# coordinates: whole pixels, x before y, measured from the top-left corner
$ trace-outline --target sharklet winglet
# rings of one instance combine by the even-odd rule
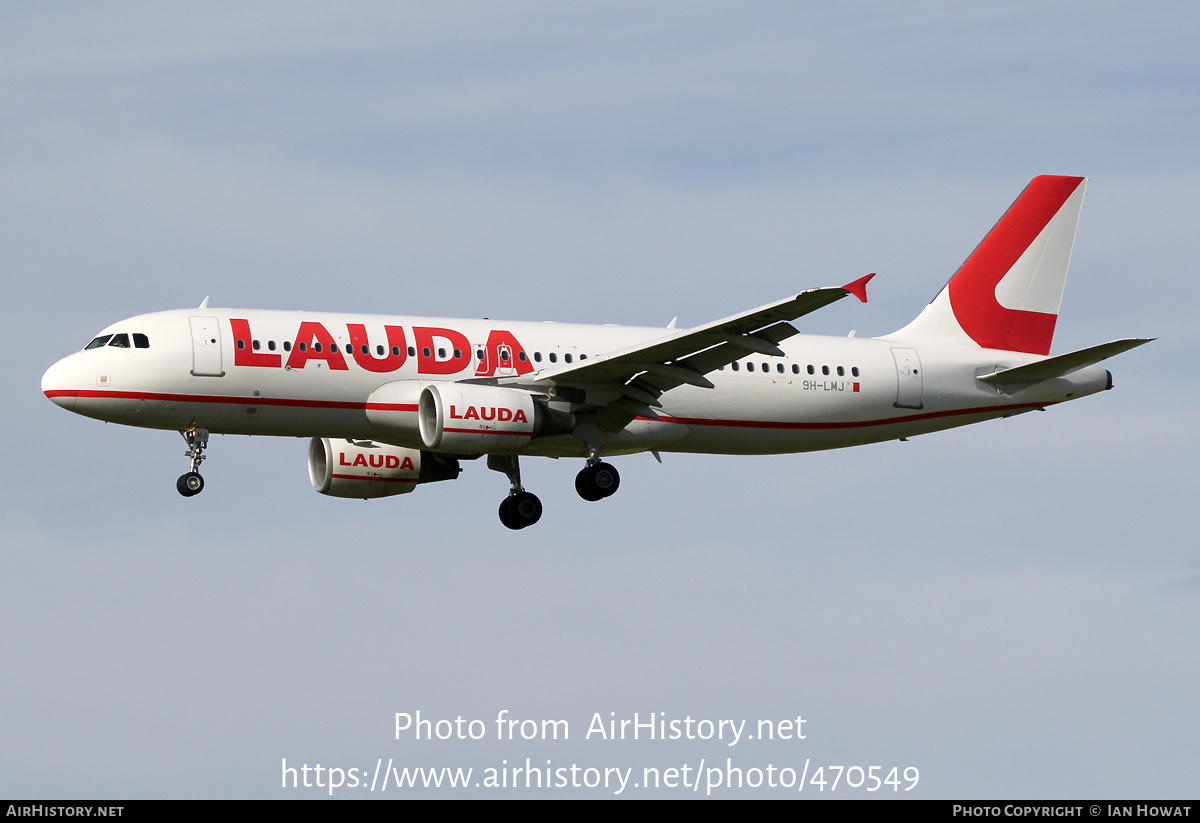
[[[842,289],[856,297],[863,303],[867,303],[867,292],[866,287],[868,282],[874,277],[876,273],[872,272],[863,277],[849,283],[841,287]]]

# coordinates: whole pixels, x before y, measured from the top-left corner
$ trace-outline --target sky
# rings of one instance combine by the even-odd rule
[[[333,797],[671,797],[1172,798],[1196,796],[1200,615],[1195,364],[1200,12],[1184,3],[506,3],[10,4],[0,9],[0,262],[11,371],[2,395],[4,489],[0,512],[0,796],[58,798],[312,798],[330,796],[330,771],[285,789],[289,766],[342,770]],[[1042,413],[853,450],[764,457],[637,455],[619,458],[620,493],[595,505],[574,495],[575,461],[524,460],[523,481],[546,505],[536,527],[509,533],[495,517],[506,479],[472,463],[460,478],[393,499],[350,502],[313,493],[300,439],[213,437],[201,497],[182,499],[173,484],[187,464],[178,434],[108,425],[58,410],[39,391],[41,372],[115,320],[147,312],[199,305],[519,319],[686,327],[876,270],[868,304],[844,301],[803,319],[804,333],[886,335],[915,317],[1033,175],[1090,177],[1054,347],[1055,354],[1121,337],[1159,338],[1110,362],[1117,389]],[[367,777],[383,766],[506,772],[530,763],[567,787],[515,787],[370,789]],[[593,725],[638,715],[696,732],[678,739],[605,740]],[[479,722],[483,739],[418,739],[396,716]],[[569,739],[501,739],[497,717],[540,722],[565,719]],[[828,785],[729,787],[768,777],[826,776]],[[633,787],[647,769],[682,769],[683,784]],[[897,767],[897,782],[868,793],[869,777]],[[761,720],[785,733],[802,716],[790,739],[760,740]],[[700,740],[704,720],[727,735]]]

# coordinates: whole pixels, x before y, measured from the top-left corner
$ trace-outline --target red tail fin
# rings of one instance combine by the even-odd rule
[[[909,338],[930,337],[969,340],[982,347],[1039,354],[1049,354],[1085,187],[1085,177],[1041,176],[1034,178],[924,312],[896,335]]]

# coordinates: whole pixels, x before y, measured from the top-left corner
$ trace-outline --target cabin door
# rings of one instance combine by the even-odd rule
[[[193,350],[193,367],[191,373],[195,376],[224,376],[221,341],[217,318],[213,317],[189,317]]]

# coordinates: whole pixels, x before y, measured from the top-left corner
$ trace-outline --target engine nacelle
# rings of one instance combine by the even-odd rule
[[[536,437],[569,432],[575,423],[573,417],[567,413],[552,411],[528,392],[522,390],[463,383],[433,383],[425,386],[420,395],[418,417],[422,441],[427,448],[460,454],[515,453]]]
[[[369,396],[366,405],[366,415],[371,424],[383,430],[396,433],[403,438],[419,438],[418,404],[421,391],[425,383],[419,380],[400,380],[382,385]]]
[[[417,484],[456,478],[461,470],[456,459],[409,449],[371,442],[332,441],[326,438],[313,438],[309,444],[308,463],[310,479],[315,490],[323,494],[337,497],[369,499],[411,492]]]

